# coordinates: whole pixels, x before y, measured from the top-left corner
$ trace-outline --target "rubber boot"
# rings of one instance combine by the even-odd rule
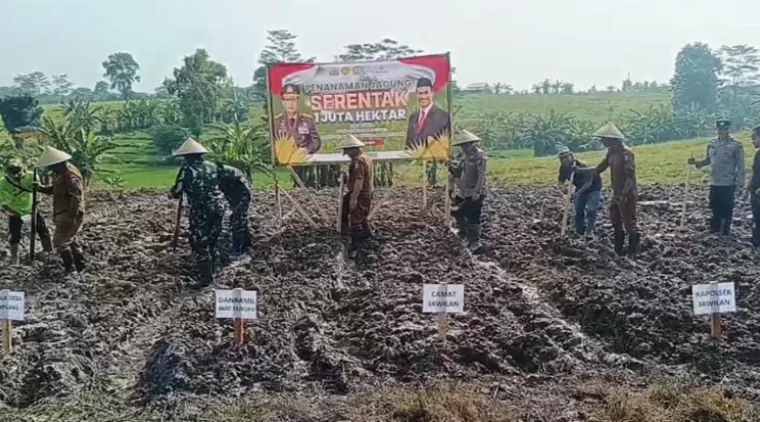
[[[475,252],[481,249],[482,245],[480,241],[481,229],[481,224],[471,224],[468,229],[468,248],[471,252]]]
[[[203,287],[210,285],[213,281],[213,265],[211,261],[206,261],[204,262],[198,263],[199,283],[200,286]]]
[[[19,263],[19,255],[18,257],[19,245],[17,244],[11,244],[10,247],[10,265],[18,265]]]
[[[625,245],[625,232],[621,229],[616,229],[614,232],[614,250],[617,255],[622,256],[625,254],[624,243]]]
[[[71,248],[74,265],[78,273],[83,273],[85,269],[86,265],[84,256],[81,251],[77,248],[73,246]]]
[[[468,234],[468,226],[465,219],[463,217],[457,216],[455,218],[456,223],[458,227],[457,233],[459,237],[463,239],[467,238]]]
[[[65,273],[70,273],[74,271],[74,260],[72,252],[68,249],[64,250],[60,250],[59,254],[63,262],[64,266]]]
[[[721,219],[713,216],[710,220],[709,232],[712,233],[719,233],[721,229]]]
[[[725,236],[730,236],[731,234],[731,230],[732,220],[730,219],[723,219],[721,223],[721,234]]]
[[[628,256],[631,259],[635,259],[635,257],[638,252],[640,241],[640,233],[629,233]]]

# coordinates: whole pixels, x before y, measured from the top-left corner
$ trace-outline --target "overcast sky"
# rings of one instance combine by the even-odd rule
[[[93,87],[103,74],[101,63],[112,52],[130,51],[141,66],[142,82],[134,89],[151,92],[194,48],[206,48],[213,59],[226,65],[229,72],[238,84],[248,86],[268,29],[288,29],[299,36],[299,46],[304,54],[329,62],[347,43],[372,42],[389,37],[431,53],[450,51],[460,85],[476,82],[506,82],[521,90],[544,78],[568,80],[581,89],[596,86],[619,85],[629,72],[633,80],[669,80],[677,52],[686,42],[703,41],[715,47],[725,44],[749,44],[760,47],[760,0],[386,0],[375,2],[343,0],[0,0],[0,85],[10,85],[15,75],[39,70],[49,75],[67,73],[75,84]]]

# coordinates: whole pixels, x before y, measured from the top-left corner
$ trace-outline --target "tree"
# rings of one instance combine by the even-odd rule
[[[731,87],[740,87],[750,85],[758,82],[758,72],[760,69],[760,59],[758,49],[754,47],[746,45],[724,46],[720,48],[718,53],[723,65],[721,76],[725,78],[721,81]]]
[[[19,128],[31,126],[39,126],[43,110],[36,99],[28,95],[7,97],[0,99],[0,115],[8,132],[12,134]]]
[[[561,85],[560,89],[560,93],[564,95],[570,95],[574,93],[574,84],[573,84],[569,82],[563,82]]]
[[[125,100],[129,100],[129,95],[133,92],[132,88],[133,82],[140,82],[140,77],[137,73],[140,67],[131,54],[124,52],[120,52],[109,55],[106,61],[102,63],[105,72],[103,76],[109,78],[111,83],[110,88],[118,90],[122,95]]]
[[[24,75],[18,75],[14,78],[14,82],[21,93],[35,97],[45,94],[49,92],[50,83],[46,76],[41,71],[37,71]]]
[[[62,101],[72,90],[73,84],[65,73],[60,75],[53,75],[53,83],[54,87],[53,91],[53,95],[58,96]]]
[[[236,119],[231,126],[220,126],[216,128],[222,135],[209,139],[208,145],[212,152],[215,160],[238,168],[244,171],[250,181],[254,172],[259,171],[267,174],[271,172],[271,167],[268,163],[270,159],[269,139],[267,133],[267,128],[265,124],[248,127],[243,126],[240,121]]]
[[[415,49],[404,44],[400,44],[396,41],[392,39],[387,38],[375,43],[352,44],[344,46],[345,52],[335,57],[337,61],[385,60],[389,60],[404,57],[411,56],[422,53],[422,50]]]
[[[298,63],[303,62],[313,62],[315,57],[304,59],[301,54],[296,45],[297,36],[286,30],[268,30],[267,41],[269,42],[259,55],[259,63],[262,65],[254,71],[253,79],[254,83],[254,94],[255,100],[262,102],[266,102],[266,79],[267,65],[274,64],[280,62]]]
[[[92,90],[88,88],[84,87],[80,87],[73,89],[69,95],[75,99],[92,100],[94,96]]]
[[[169,93],[177,96],[185,122],[195,136],[199,137],[203,123],[210,123],[219,105],[227,76],[227,69],[221,64],[210,60],[208,53],[203,49],[197,49],[193,55],[184,57],[182,68],[175,68],[173,72],[174,79],[166,79],[164,83]]]
[[[98,81],[95,85],[93,90],[93,94],[97,96],[99,99],[104,100],[109,97],[109,86],[108,82],[104,81]]]
[[[687,109],[694,105],[709,112],[715,112],[717,108],[718,75],[722,69],[722,64],[719,58],[712,52],[707,44],[701,43],[695,43],[684,46],[676,57],[675,72],[671,81],[673,106],[676,111]]]

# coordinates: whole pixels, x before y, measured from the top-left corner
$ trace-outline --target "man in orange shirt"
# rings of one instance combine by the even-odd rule
[[[371,232],[368,220],[373,194],[373,171],[371,159],[362,154],[361,148],[365,145],[353,135],[348,135],[337,148],[343,150],[343,155],[347,155],[351,160],[347,185],[347,194],[343,197],[342,216],[343,227],[349,226],[351,238],[351,251],[355,251],[359,243],[371,237]]]

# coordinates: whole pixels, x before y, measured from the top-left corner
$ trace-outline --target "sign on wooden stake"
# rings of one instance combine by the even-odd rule
[[[449,326],[449,319],[448,314],[459,314],[464,313],[464,285],[460,284],[453,285],[444,283],[442,284],[423,284],[423,313],[438,313],[439,335],[445,344]]]
[[[736,313],[735,291],[735,287],[733,282],[720,283],[714,282],[713,283],[697,285],[692,286],[693,308],[695,315],[710,315],[711,325],[711,337],[718,339],[721,337],[721,313]]]
[[[216,304],[216,318],[223,319],[233,319],[235,326],[235,334],[236,342],[240,345],[244,344],[245,340],[244,335],[244,321],[247,319],[258,319],[257,310],[257,291],[246,291],[239,288],[232,290],[215,290]]]
[[[25,297],[24,292],[14,292],[7,290],[2,290],[0,293],[0,324],[2,324],[2,336],[3,352],[6,354],[10,353],[12,344],[12,320],[23,321],[25,316]]]

